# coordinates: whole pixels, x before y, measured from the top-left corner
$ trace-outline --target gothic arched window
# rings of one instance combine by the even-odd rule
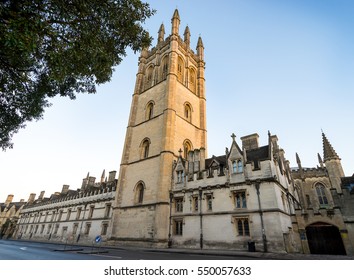
[[[190,104],[186,103],[184,106],[184,115],[186,119],[190,122],[191,122],[192,109],[191,108]]]
[[[146,108],[146,119],[149,120],[153,117],[153,112],[154,114],[153,110],[154,108],[154,104],[151,100],[151,103],[150,101]]]
[[[178,57],[177,72],[177,77],[179,82],[183,83],[183,71],[184,65],[183,61],[181,57]]]
[[[192,146],[190,141],[189,140],[185,140],[183,146],[183,148],[184,158],[187,159],[188,153],[188,152],[192,150]]]
[[[162,80],[166,79],[168,71],[168,56],[166,56],[163,58],[162,65]]]
[[[139,182],[136,187],[135,190],[136,194],[135,195],[135,199],[136,203],[141,204],[143,202],[144,196],[144,191],[145,187],[143,182]]]
[[[190,68],[189,73],[189,87],[191,91],[195,93],[196,89],[196,77],[195,70],[192,68]]]
[[[317,183],[315,187],[318,200],[320,205],[328,205],[328,201],[325,191],[325,187],[321,183]]]
[[[148,88],[152,86],[153,74],[153,66],[151,66],[153,65],[149,66],[146,74],[147,75],[146,78],[145,88]]]
[[[149,154],[150,140],[148,139],[144,139],[141,145],[141,158],[143,159],[148,158]]]

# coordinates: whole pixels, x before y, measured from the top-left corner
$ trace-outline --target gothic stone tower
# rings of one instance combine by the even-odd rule
[[[144,49],[141,53],[134,91],[122,158],[118,183],[118,193],[116,201],[112,231],[112,239],[119,243],[128,243],[137,244],[142,243],[146,246],[167,246],[169,225],[170,203],[169,193],[171,188],[172,165],[181,153],[186,156],[189,151],[197,147],[206,149],[206,108],[204,70],[204,46],[199,36],[196,54],[190,48],[190,33],[188,25],[185,30],[183,40],[179,35],[180,17],[176,9],[172,18],[172,28],[171,35],[164,39],[165,32],[163,24],[159,29],[157,45],[150,50]]]

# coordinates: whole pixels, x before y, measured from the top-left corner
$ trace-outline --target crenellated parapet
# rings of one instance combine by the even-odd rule
[[[23,214],[40,211],[69,207],[83,204],[99,202],[100,201],[110,200],[114,199],[116,190],[116,186],[117,182],[111,182],[106,185],[99,188],[95,187],[91,187],[90,189],[83,191],[72,191],[65,195],[53,196],[49,199],[44,201],[40,201],[37,203],[27,204],[22,211]]]

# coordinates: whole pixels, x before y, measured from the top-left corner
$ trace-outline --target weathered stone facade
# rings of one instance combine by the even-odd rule
[[[18,202],[13,202],[13,199],[14,195],[9,195],[4,203],[0,203],[0,239],[3,238],[10,238],[13,236],[19,216],[22,209],[25,205],[26,204],[23,199]]]
[[[203,46],[201,38],[199,38],[196,55],[190,48],[190,36],[188,26],[185,31],[184,40],[178,34],[180,20],[177,9],[172,17],[172,31],[170,36],[164,38],[164,25],[160,27],[157,45],[150,50],[143,50],[139,60],[139,65],[123,153],[118,183],[118,192],[114,214],[114,220],[111,238],[117,242],[132,243],[137,244],[142,242],[146,246],[166,246],[168,240],[169,218],[169,191],[171,187],[171,175],[173,161],[177,158],[180,148],[185,153],[195,147],[206,147],[206,133]]]
[[[231,145],[223,155],[207,157],[206,102],[204,72],[204,48],[201,38],[198,39],[196,54],[190,48],[190,32],[187,25],[183,40],[179,35],[180,18],[177,9],[172,18],[172,34],[165,38],[164,25],[159,29],[157,45],[150,50],[144,49],[141,53],[120,169],[118,183],[114,171],[106,182],[103,175],[100,183],[95,183],[95,178],[87,176],[80,190],[73,191],[67,186],[49,198],[44,198],[42,192],[36,201],[33,194],[22,210],[14,236],[18,238],[62,242],[91,243],[95,236],[100,235],[111,245],[123,244],[140,246],[184,248],[220,248],[234,250],[254,250],[268,252],[295,252],[309,254],[354,254],[354,177],[345,177],[340,159],[323,132],[323,160],[318,154],[319,166],[312,168],[303,168],[297,154],[297,168],[291,168],[284,151],[278,144],[278,138],[269,132],[267,145],[259,147],[258,134],[244,136],[238,141],[233,133]],[[11,206],[10,196],[1,208],[0,218],[6,217],[7,209]]]
[[[296,214],[293,220],[300,237],[299,242],[304,253],[329,254],[343,254],[354,255],[354,233],[353,229],[354,215],[354,208],[351,206],[354,200],[353,191],[351,194],[350,182],[354,177],[344,177],[344,174],[339,157],[329,142],[324,133],[322,133],[323,143],[323,149],[324,161],[318,153],[319,166],[312,168],[303,168],[299,156],[296,154],[298,167],[292,169],[292,176],[294,180],[295,189],[301,202],[302,207],[296,211]]]
[[[291,168],[275,135],[268,134],[268,145],[259,147],[257,133],[241,137],[242,149],[238,145],[234,134],[230,149],[220,156],[207,158],[206,107],[204,72],[204,47],[200,37],[198,41],[196,55],[190,48],[190,30],[186,27],[183,40],[179,35],[180,18],[177,9],[172,18],[171,35],[166,38],[163,24],[158,33],[158,41],[155,47],[143,50],[140,58],[118,181],[118,191],[114,211],[111,244],[129,244],[158,247],[223,248],[238,250],[283,251],[306,253],[353,254],[353,208],[347,205],[352,202],[353,193],[341,184],[344,173],[339,159],[323,133],[324,160],[317,168],[302,168],[298,157],[298,168]],[[334,237],[334,247],[343,247],[335,252],[325,246]]]
[[[245,250],[253,243],[258,250],[267,251],[289,251],[296,252],[300,250],[290,240],[293,234],[291,218],[299,204],[294,194],[288,162],[284,157],[283,150],[279,148],[276,136],[268,134],[268,146],[258,147],[258,134],[242,137],[243,141],[242,149],[237,145],[234,134],[230,150],[226,149],[225,155],[206,159],[199,150],[190,151],[187,160],[180,156],[174,166],[171,194],[171,243],[172,247],[219,248]],[[287,242],[286,247],[283,240]]]
[[[44,190],[35,200],[35,194],[31,194],[30,198],[22,210],[17,225],[15,233],[13,237],[19,239],[56,242],[72,244],[92,244],[97,236],[101,236],[104,241],[110,238],[110,230],[111,225],[112,209],[115,198],[117,181],[115,178],[116,172],[113,170],[105,180],[104,171],[100,182],[95,183],[95,177],[88,176],[84,178],[81,188],[76,190],[70,190],[68,185],[64,185],[61,192],[57,192],[53,194],[48,198],[44,197]]]

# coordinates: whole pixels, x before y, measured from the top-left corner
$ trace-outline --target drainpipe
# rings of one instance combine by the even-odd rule
[[[203,249],[203,224],[202,207],[202,190],[203,189],[199,188],[199,202],[200,200],[199,207],[200,223],[200,249]]]
[[[260,216],[261,222],[262,233],[263,247],[263,251],[265,252],[269,251],[267,249],[267,241],[265,231],[263,217],[263,211],[261,205],[260,196],[260,192],[259,190],[260,186],[260,182],[258,179],[255,184],[256,189],[257,193],[259,209]]]
[[[172,246],[171,230],[172,224],[172,206],[173,194],[174,193],[170,192],[169,196],[170,202],[169,221],[169,225],[168,242],[168,248],[171,248]]]

